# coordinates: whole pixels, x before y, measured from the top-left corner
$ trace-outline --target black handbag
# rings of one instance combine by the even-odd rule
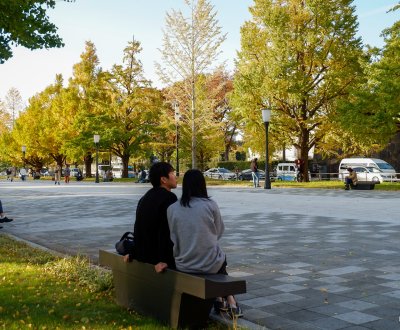
[[[115,245],[116,251],[121,255],[126,255],[128,254],[133,255],[134,249],[134,234],[131,232],[125,232],[123,236],[121,238]]]

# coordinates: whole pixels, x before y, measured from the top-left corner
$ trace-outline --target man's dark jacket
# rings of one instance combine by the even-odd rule
[[[175,262],[173,256],[173,244],[170,238],[170,233],[168,225],[166,209],[178,199],[175,194],[161,187],[157,187],[149,190],[139,201],[136,212],[136,219],[134,227],[134,237],[135,241],[134,258],[139,261],[154,264],[161,262],[167,263],[169,268],[175,268]]]

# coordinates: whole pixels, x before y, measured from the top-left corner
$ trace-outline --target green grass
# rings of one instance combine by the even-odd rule
[[[11,239],[4,235],[0,235],[0,329],[36,329],[40,330],[59,329],[78,329],[82,330],[95,329],[169,329],[155,320],[117,306],[113,299],[113,292],[110,273],[100,268],[92,266],[86,258],[80,257],[60,258],[41,250],[35,249],[25,244]],[[209,329],[227,329],[222,325],[211,323]]]
[[[339,189],[343,190],[344,186],[343,182],[337,181],[323,181],[301,182],[280,181],[276,181],[271,183],[272,188],[303,188],[326,189]],[[228,181],[206,178],[207,186],[234,186],[251,187],[253,186],[252,181]],[[400,191],[400,182],[396,183],[385,182],[380,184],[375,185],[375,189],[377,190],[396,191]],[[264,184],[264,181],[260,181],[261,188]]]
[[[344,189],[344,185],[342,182],[333,180],[331,181],[316,181],[301,183],[298,182],[282,181],[271,182],[272,188],[303,188],[326,189]],[[252,181],[242,181],[220,180],[216,179],[206,178],[207,186],[227,186],[248,187],[252,187]],[[384,182],[375,186],[375,190],[394,191],[400,191],[400,182]],[[135,178],[120,178],[118,179],[114,179],[113,182],[132,183],[136,183],[137,179]],[[93,178],[85,178],[84,181],[87,182],[94,182],[96,178],[92,177]],[[183,176],[178,177],[178,184],[182,184],[182,180]],[[51,180],[51,177],[43,177],[39,180]],[[260,180],[260,185],[263,187],[264,182]],[[71,181],[75,181],[75,178],[71,178]],[[100,177],[100,183],[102,180]]]

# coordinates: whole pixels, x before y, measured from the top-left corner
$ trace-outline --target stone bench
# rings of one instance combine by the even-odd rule
[[[156,273],[152,264],[143,263],[135,260],[129,263],[124,262],[122,256],[113,251],[99,250],[99,264],[112,269],[117,303],[122,306],[153,317],[168,324],[174,328],[192,328],[201,326],[207,323],[215,298],[244,293],[246,292],[246,282],[223,274],[207,275],[190,274],[168,269],[162,273]]]
[[[376,184],[379,184],[379,182],[365,181],[358,181],[356,185],[350,184],[351,189],[356,190],[372,190],[374,189]]]

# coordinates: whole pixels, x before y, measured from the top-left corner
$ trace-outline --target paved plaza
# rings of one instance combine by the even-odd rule
[[[243,324],[253,328],[261,328],[290,330],[335,329],[400,329],[400,197],[400,192],[300,189],[255,189],[250,187],[209,187],[209,193],[219,204],[226,228],[221,244],[228,256],[228,274],[247,280],[247,293],[237,297],[244,311]],[[8,216],[15,218],[14,222],[3,224],[1,231],[59,252],[70,254],[87,254],[97,263],[99,249],[112,249],[114,244],[125,231],[132,230],[136,206],[139,199],[150,186],[141,184],[95,183],[72,182],[68,185],[55,186],[52,182],[14,182],[0,181],[0,198]],[[179,197],[181,192],[179,188],[175,192]]]

